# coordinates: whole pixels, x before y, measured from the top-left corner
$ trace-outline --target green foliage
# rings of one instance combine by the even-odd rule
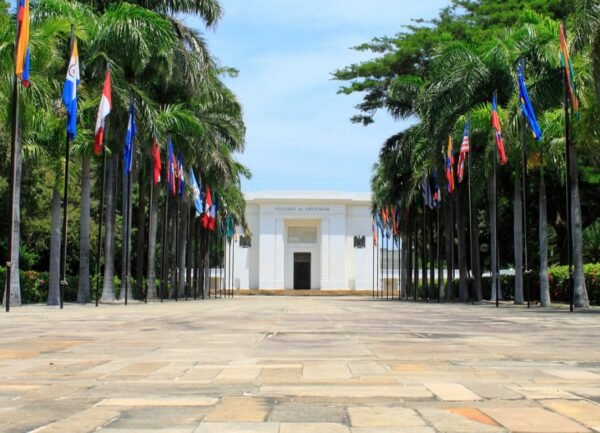
[[[552,302],[559,303],[569,303],[569,275],[567,266],[550,266],[549,272],[550,295]],[[594,305],[600,305],[600,264],[584,264],[584,275],[590,303]],[[514,300],[514,275],[503,275],[500,275],[500,283],[503,300]],[[528,277],[531,293],[531,301],[539,301],[539,274],[532,274]],[[491,300],[491,278],[489,275],[482,278],[483,294],[483,298],[487,300]],[[472,290],[473,284],[473,279],[468,279],[469,290]],[[454,282],[455,287],[458,287],[459,281],[457,278]],[[525,290],[525,299],[527,299],[527,290]]]

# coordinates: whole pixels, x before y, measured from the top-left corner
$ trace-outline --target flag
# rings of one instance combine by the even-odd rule
[[[22,81],[22,85],[27,88],[30,84],[29,80],[30,76],[30,49],[28,48],[26,52],[24,69],[21,77]]]
[[[212,199],[210,187],[206,184],[206,189],[204,205],[204,214],[202,220],[203,226],[206,230],[209,226],[210,218],[213,202],[212,204]]]
[[[421,190],[425,205],[431,209],[434,209],[435,205],[434,200],[432,193],[428,176],[425,176],[422,181],[421,186]]]
[[[200,190],[201,188],[197,181],[192,168],[190,167],[189,175],[190,181],[190,186],[192,190],[193,194],[193,199],[196,210],[197,217],[201,215],[203,210]]]
[[[177,172],[178,176],[177,183],[178,181],[178,185],[179,197],[183,197],[185,190],[185,185],[184,172],[182,158],[181,152],[179,152],[178,155],[178,168]]]
[[[95,138],[94,151],[95,155],[99,155],[102,149],[103,138],[105,126],[106,117],[110,114],[112,107],[111,84],[111,79],[110,70],[108,70],[104,82],[102,95],[98,111],[95,130]]]
[[[500,121],[497,109],[497,105],[496,94],[494,93],[492,100],[492,125],[495,130],[495,140],[498,152],[500,159],[500,164],[504,166],[507,162],[504,146]]]
[[[565,30],[562,22],[560,25],[560,37],[561,59],[562,66],[565,70],[565,74],[568,88],[571,105],[573,113],[578,117],[579,109],[579,102],[574,81],[574,70],[570,59]]]
[[[17,43],[15,63],[15,73],[22,81],[23,86],[28,87],[29,85],[29,59],[30,55],[29,48],[29,31],[30,21],[29,0],[19,0],[17,14]]]
[[[376,217],[372,216],[372,230],[373,246],[376,247],[377,247],[378,244],[377,233],[375,222],[375,218]]]
[[[125,141],[124,152],[124,173],[127,174],[131,172],[133,164],[133,149],[135,137],[137,133],[135,119],[135,109],[134,104],[132,101],[130,104],[130,110],[128,124]]]
[[[76,136],[77,128],[77,87],[80,82],[79,57],[78,56],[77,41],[75,36],[73,36],[72,51],[65,83],[62,95],[62,100],[67,110],[67,132],[69,139],[73,140]]]
[[[436,207],[440,204],[441,204],[441,197],[440,188],[437,177],[437,170],[434,169],[433,178],[434,187],[433,188],[433,200]]]
[[[153,174],[153,185],[156,186],[160,183],[161,179],[161,171],[162,167],[160,151],[159,144],[155,137],[152,148]]]
[[[217,216],[218,208],[218,197],[215,193],[214,203],[212,207],[211,208],[209,220],[209,229],[212,231],[216,230],[215,229],[215,225]]]
[[[448,141],[448,146],[446,156],[446,171],[447,189],[448,193],[452,194],[455,189],[454,174],[454,159],[452,138],[449,134]]]
[[[520,64],[518,67],[519,89],[522,110],[523,114],[526,118],[529,124],[534,137],[539,142],[542,138],[542,132],[538,124],[533,107],[529,98],[528,92],[525,83],[522,68]]]
[[[166,167],[168,190],[172,195],[176,195],[176,180],[175,178],[176,166],[174,158],[174,154],[172,142],[170,136],[168,139],[168,148],[167,169]]]
[[[470,152],[470,126],[468,120],[465,124],[463,135],[463,140],[461,144],[458,165],[457,173],[459,182],[462,182],[464,177],[464,167],[467,154]]]

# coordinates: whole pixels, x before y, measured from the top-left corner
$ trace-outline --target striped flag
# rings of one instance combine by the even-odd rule
[[[29,31],[30,21],[29,0],[19,0],[17,14],[17,45],[15,63],[15,73],[22,81],[23,86],[28,87],[29,85],[29,60],[30,56],[29,47]]]
[[[461,144],[457,173],[459,182],[460,184],[463,180],[464,176],[464,167],[467,154],[470,152],[470,126],[468,120],[465,124],[463,136],[463,140]]]
[[[73,140],[76,136],[77,130],[77,87],[80,82],[80,74],[79,61],[76,36],[73,37],[71,56],[68,68],[65,84],[62,95],[62,100],[67,110],[67,132],[69,139]]]
[[[111,77],[110,70],[108,70],[105,79],[103,87],[103,91],[98,111],[95,130],[95,136],[94,151],[95,155],[99,155],[102,150],[106,118],[110,114],[112,107],[111,84]]]
[[[446,171],[447,189],[448,193],[452,194],[455,190],[454,171],[454,162],[453,145],[452,138],[449,134],[448,141],[448,146],[446,156]]]
[[[497,149],[500,159],[500,164],[504,166],[507,162],[502,134],[502,131],[499,116],[497,109],[497,105],[496,94],[494,93],[492,100],[492,125],[495,130],[495,138]]]
[[[565,71],[570,100],[573,113],[577,116],[579,112],[579,102],[574,81],[574,71],[569,54],[565,30],[562,22],[560,25],[560,37],[561,59],[561,63]]]

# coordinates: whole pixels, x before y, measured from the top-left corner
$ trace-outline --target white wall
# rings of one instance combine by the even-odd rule
[[[239,240],[235,245],[235,282],[237,288],[246,289],[293,289],[293,253],[298,252],[311,252],[311,288],[325,290],[346,289],[371,289],[373,275],[371,251],[372,242],[370,204],[328,204],[324,201],[315,204],[308,201],[293,204],[251,203],[247,205],[246,216],[252,236],[252,248],[239,248]],[[318,244],[287,244],[287,227],[303,225],[318,227]],[[354,236],[365,236],[366,249],[355,249],[353,245]]]

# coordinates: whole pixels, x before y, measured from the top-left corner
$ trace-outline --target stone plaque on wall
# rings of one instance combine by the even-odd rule
[[[318,240],[317,227],[288,227],[288,244],[317,244]]]

